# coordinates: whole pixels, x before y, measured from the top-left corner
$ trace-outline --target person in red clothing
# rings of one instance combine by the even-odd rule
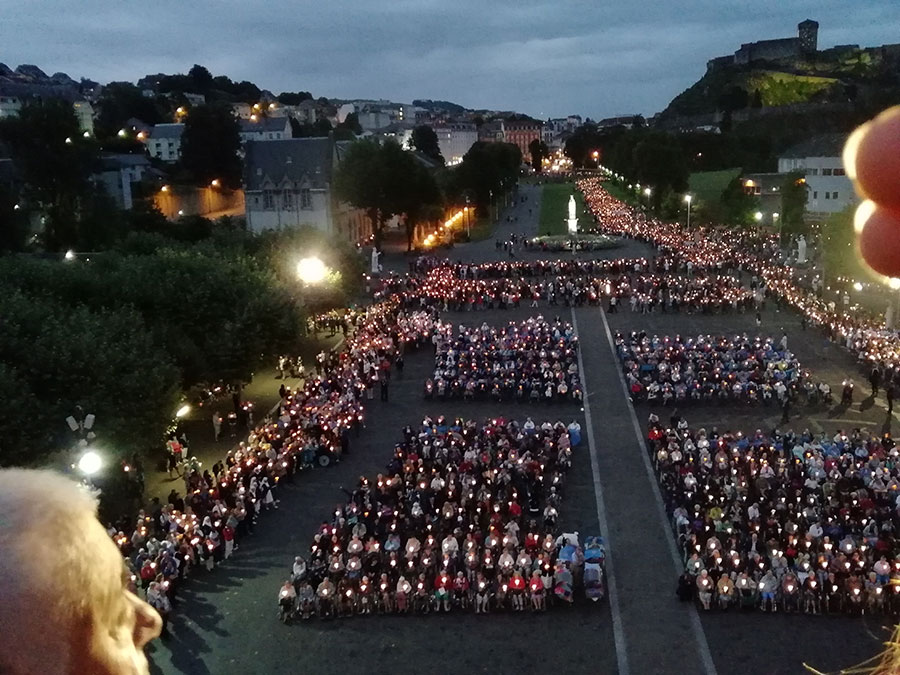
[[[222,537],[225,543],[224,558],[227,559],[232,555],[234,548],[234,539],[235,533],[233,528],[226,524],[222,532]]]
[[[463,571],[458,571],[453,581],[453,598],[456,605],[462,608],[467,608],[469,601],[469,583]]]
[[[446,572],[443,571],[436,575],[434,584],[435,588],[435,601],[436,609],[439,611],[442,605],[445,612],[450,612],[450,588],[452,581],[450,577]]]

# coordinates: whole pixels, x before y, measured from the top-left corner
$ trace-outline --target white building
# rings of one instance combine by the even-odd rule
[[[94,176],[94,180],[103,186],[105,191],[113,200],[120,209],[130,210],[133,206],[133,186],[141,181],[151,170],[151,166],[147,157],[142,154],[119,154],[105,153],[101,156],[99,169]]]
[[[842,211],[850,205],[858,202],[851,180],[846,175],[841,156],[846,137],[844,134],[827,134],[814,137],[787,150],[778,160],[778,173],[788,173],[794,171],[801,171],[805,174],[807,186],[807,211],[813,214],[828,214]]]
[[[333,172],[350,142],[335,142],[332,138],[320,137],[261,142],[252,140],[245,145],[246,154],[244,164],[245,208],[247,227],[254,232],[308,225],[353,243],[363,240],[371,231],[369,220],[363,212],[339,201],[332,192]]]
[[[146,145],[149,155],[163,161],[173,163],[179,160],[181,155],[181,143],[184,127],[184,123],[169,123],[165,124],[157,124],[151,132]]]
[[[240,129],[239,133],[242,143],[253,141],[264,141],[283,140],[292,138],[292,130],[289,117],[261,117],[254,115],[247,119],[239,118]]]
[[[0,91],[0,119],[18,115],[24,101],[31,99],[40,100],[38,93],[33,96],[21,96]],[[92,105],[87,100],[76,100],[71,104],[78,122],[80,131],[93,135],[94,131],[94,126],[93,122],[94,112]],[[48,94],[47,99],[55,98],[52,91],[47,87]],[[31,88],[40,91],[39,87],[35,86]]]
[[[469,123],[450,123],[433,127],[438,139],[439,148],[446,164],[451,165],[460,163],[463,157],[478,140],[478,131],[476,125]]]

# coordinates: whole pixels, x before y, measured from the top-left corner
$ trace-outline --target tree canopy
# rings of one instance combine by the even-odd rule
[[[192,108],[186,119],[182,140],[182,166],[190,173],[192,178],[198,185],[205,186],[214,180],[218,180],[224,185],[231,188],[240,188],[242,177],[242,164],[239,153],[240,149],[239,123],[229,106],[222,104],[208,104]]]
[[[0,120],[0,140],[6,144],[23,180],[25,201],[44,218],[44,245],[48,250],[56,251],[77,245],[82,234],[79,230],[82,202],[95,192],[90,177],[98,162],[98,148],[93,139],[83,137],[71,105],[64,101],[50,100],[25,104],[17,116]]]
[[[427,125],[420,125],[413,128],[411,140],[413,147],[424,155],[443,165],[445,162],[440,150],[438,138],[436,133],[432,127]]]

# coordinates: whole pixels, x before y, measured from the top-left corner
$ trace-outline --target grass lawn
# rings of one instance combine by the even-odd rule
[[[558,235],[567,233],[566,219],[568,214],[567,207],[569,196],[574,194],[576,202],[576,214],[582,227],[586,226],[588,222],[582,194],[575,189],[574,183],[551,183],[543,186],[540,215],[539,230],[539,235]]]
[[[719,200],[723,192],[730,182],[741,174],[742,168],[734,168],[719,171],[692,173],[689,178],[689,190],[698,200],[709,202],[715,202]]]
[[[604,182],[603,187],[613,197],[627,204],[634,206],[639,206],[639,198],[637,193],[629,190],[625,186],[617,184],[616,182],[609,180]]]
[[[470,227],[470,233],[471,241],[480,241],[490,238],[493,234],[495,225],[488,216],[480,216]]]

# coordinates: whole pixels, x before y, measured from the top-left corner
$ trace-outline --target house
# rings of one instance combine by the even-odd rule
[[[812,214],[829,214],[841,211],[858,201],[851,181],[846,175],[842,162],[842,150],[847,138],[844,134],[837,133],[815,136],[787,150],[778,160],[778,172],[783,174],[793,171],[803,171],[807,186],[807,211]]]
[[[154,125],[146,144],[147,150],[150,156],[166,162],[174,163],[180,159],[181,153],[181,141],[184,128],[184,123],[168,123]]]
[[[134,196],[134,185],[141,182],[152,170],[149,159],[144,154],[135,154],[105,153],[101,155],[99,170],[94,176],[94,181],[103,186],[105,191],[113,200],[120,209],[130,210],[133,206]]]
[[[452,165],[460,163],[467,152],[478,140],[478,128],[472,123],[458,122],[433,126],[433,130],[437,136],[440,151],[447,165]]]
[[[293,137],[289,117],[260,117],[254,114],[248,119],[239,119],[240,128],[239,133],[242,143],[253,141],[268,141],[289,139]]]
[[[371,232],[370,222],[363,212],[339,201],[332,192],[332,181],[335,170],[348,146],[349,142],[335,142],[332,137],[319,137],[264,141],[248,141],[245,146],[244,174],[246,226],[253,232],[309,225],[352,243],[363,241]]]
[[[529,146],[535,140],[542,141],[542,123],[535,120],[525,119],[527,120],[502,120],[503,138],[504,142],[511,143],[518,146],[521,152],[523,161],[530,161],[530,151]]]
[[[76,87],[69,85],[41,84],[14,82],[0,82],[0,119],[11,116],[17,116],[22,106],[27,102],[47,100],[62,100],[71,104],[79,125],[80,131],[92,135],[94,131],[93,119],[94,113],[92,105],[80,95]]]

